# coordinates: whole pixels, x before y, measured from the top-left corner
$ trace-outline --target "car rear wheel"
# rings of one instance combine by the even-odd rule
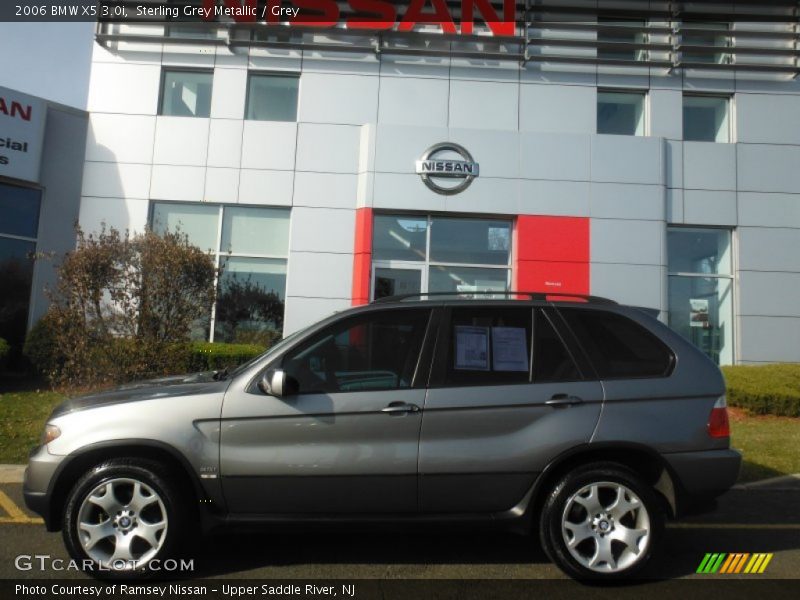
[[[153,562],[172,556],[185,529],[185,515],[190,509],[177,489],[169,483],[169,473],[154,461],[135,459],[117,459],[98,465],[80,479],[70,492],[65,509],[63,533],[65,544],[70,554],[82,567],[100,577],[145,577],[153,573]]]
[[[584,466],[563,476],[547,497],[542,514],[540,533],[545,550],[554,562],[570,576],[580,579],[614,579],[630,577],[646,565],[660,541],[664,518],[660,503],[654,490],[631,471],[623,466],[610,463],[598,463]]]

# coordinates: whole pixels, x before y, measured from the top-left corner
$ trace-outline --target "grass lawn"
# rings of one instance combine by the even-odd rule
[[[38,444],[43,431],[44,424],[52,409],[63,399],[63,395],[53,392],[33,392],[4,393],[0,395],[0,464],[21,464],[26,462],[29,450]]]
[[[739,481],[746,482],[800,472],[800,418],[769,416],[750,416],[740,409],[729,408],[732,438],[732,446],[742,451],[744,459]]]
[[[796,418],[768,416],[750,416],[741,410],[733,408],[730,412],[733,446],[744,452],[744,461],[739,481],[746,482],[787,474],[800,473],[800,419]],[[20,464],[26,462],[29,450],[38,443],[46,419],[53,407],[64,397],[56,392],[19,392],[0,394],[0,463]]]

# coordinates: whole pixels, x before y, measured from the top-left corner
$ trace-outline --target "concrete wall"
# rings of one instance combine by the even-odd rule
[[[738,260],[736,313],[739,361],[800,361],[800,259],[796,249],[800,240],[800,82],[729,74],[711,78],[599,67],[563,69],[445,58],[394,60],[388,57],[295,51],[131,44],[114,53],[95,45],[89,100],[90,120],[80,218],[85,229],[97,228],[101,222],[138,231],[146,225],[149,200],[183,200],[293,207],[287,286],[286,331],[350,304],[355,208],[482,213],[586,216],[591,218],[591,292],[665,311],[667,282],[666,229],[668,224],[735,227]],[[301,72],[297,123],[243,122],[247,69]],[[214,92],[209,120],[156,116],[161,65],[214,68]],[[430,192],[413,172],[415,160],[432,142],[459,141],[481,164],[481,177],[464,193],[446,198]],[[682,91],[732,93],[735,144],[682,141]],[[597,88],[648,89],[648,137],[596,135]]]

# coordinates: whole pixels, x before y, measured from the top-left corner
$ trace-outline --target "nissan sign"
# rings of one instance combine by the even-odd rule
[[[449,195],[458,193],[466,189],[479,174],[479,165],[465,148],[455,143],[446,142],[433,145],[427,149],[416,163],[416,172],[430,189],[440,194]]]
[[[32,182],[38,182],[46,113],[46,104],[40,99],[5,88],[0,87],[0,175]]]

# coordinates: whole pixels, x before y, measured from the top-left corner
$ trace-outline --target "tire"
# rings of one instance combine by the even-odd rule
[[[96,577],[106,579],[141,579],[153,576],[158,572],[147,568],[155,560],[161,561],[175,556],[181,541],[190,530],[188,517],[194,508],[186,494],[175,485],[176,477],[157,462],[144,459],[127,458],[110,460],[96,466],[80,478],[69,493],[65,507],[62,535],[68,552],[81,568]]]
[[[664,512],[656,492],[635,473],[622,465],[614,463],[594,463],[582,466],[564,475],[550,491],[543,505],[539,530],[542,546],[549,558],[568,575],[576,579],[602,581],[630,578],[644,568],[660,545],[664,526]]]

